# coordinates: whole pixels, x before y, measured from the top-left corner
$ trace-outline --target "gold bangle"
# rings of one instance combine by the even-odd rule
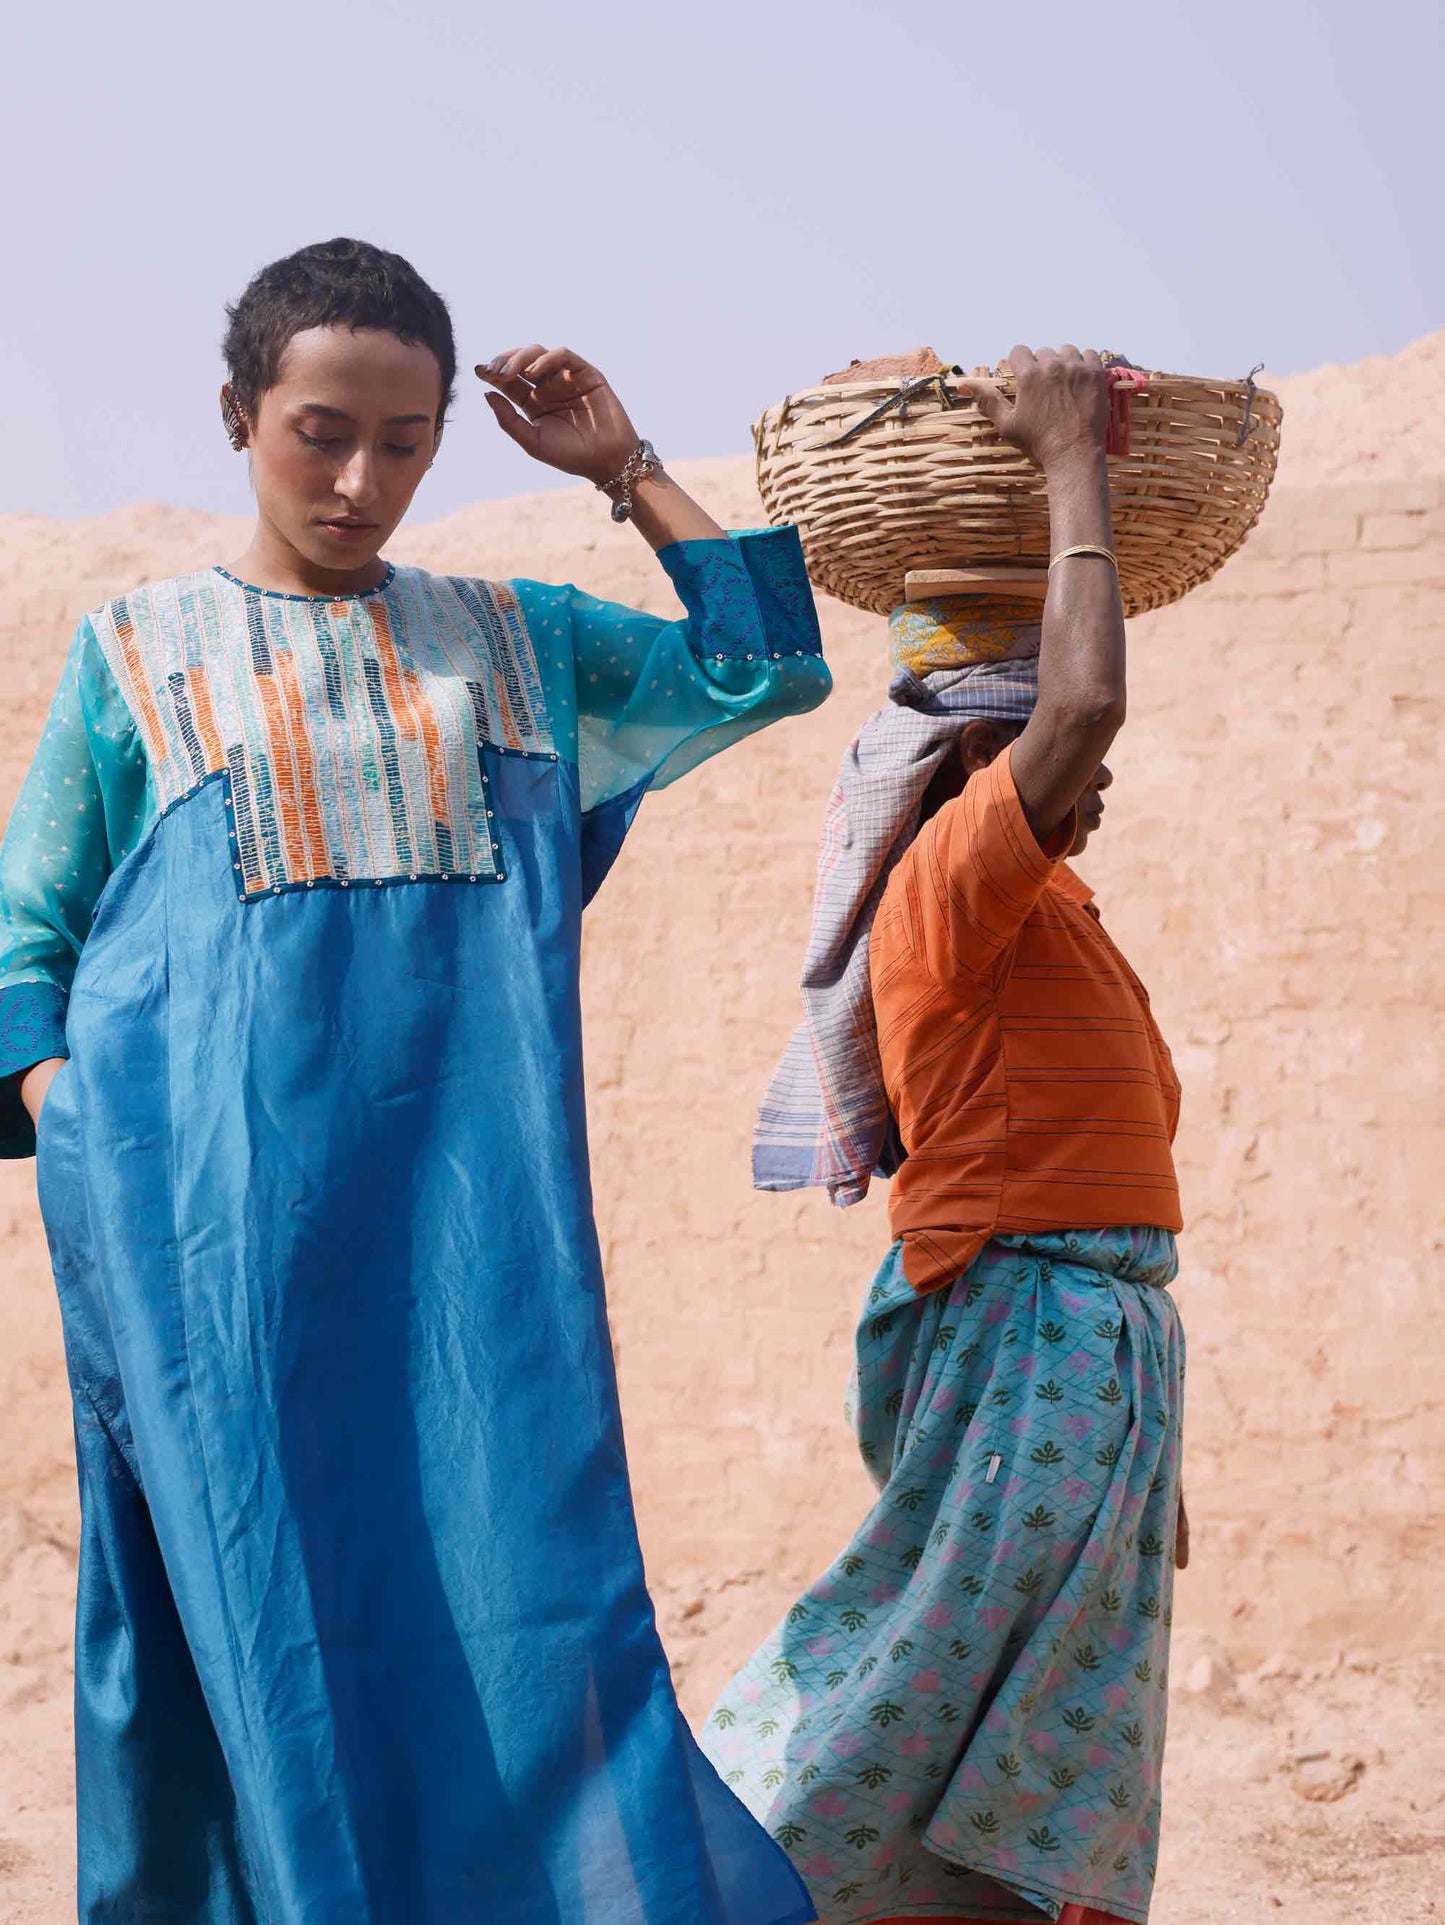
[[[1064,549],[1051,559],[1048,566],[1049,574],[1060,562],[1073,557],[1093,556],[1107,560],[1118,574],[1118,564],[1116,555],[1108,548],[1092,544],[1079,544]]]

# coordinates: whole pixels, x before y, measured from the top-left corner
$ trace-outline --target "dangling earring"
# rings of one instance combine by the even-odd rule
[[[243,451],[247,444],[247,428],[245,418],[229,386],[223,391],[222,404],[222,419],[231,447],[236,451]]]

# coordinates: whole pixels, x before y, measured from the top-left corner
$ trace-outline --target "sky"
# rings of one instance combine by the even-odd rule
[[[761,408],[853,359],[926,345],[965,365],[997,361],[1015,341],[1075,340],[1173,371],[1236,376],[1261,361],[1277,374],[1394,351],[1445,322],[1440,123],[1445,92],[1445,7],[1408,0],[1064,5],[906,7],[861,0],[490,4],[488,0],[250,0],[243,6],[78,0],[12,16],[0,84],[0,155],[6,296],[0,307],[0,510],[86,516],[139,500],[240,513],[249,505],[245,463],[226,446],[217,411],[224,306],[263,263],[310,241],[351,233],[404,253],[452,303],[463,367],[527,340],[572,346],[603,368],[663,457],[741,452]],[[467,373],[446,443],[413,511],[424,519],[551,481],[496,429]]]

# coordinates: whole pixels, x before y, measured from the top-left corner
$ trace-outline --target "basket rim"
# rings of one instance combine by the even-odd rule
[[[1017,378],[1012,370],[983,369],[974,374],[875,378],[863,381],[819,383],[792,390],[779,402],[770,403],[764,412],[770,412],[785,402],[895,392],[909,385],[919,385],[921,397],[937,379],[951,387],[968,385],[972,379],[988,380],[1001,387],[1009,387]],[[1251,388],[1249,376],[1214,377],[1173,373],[1167,371],[1142,368],[1137,371],[1148,376],[1149,381],[1211,393],[1234,390],[1242,394]],[[1278,402],[1279,398],[1274,390],[1254,382],[1252,391],[1256,399]],[[1135,397],[1136,403],[1147,405],[1151,392],[1147,389]]]

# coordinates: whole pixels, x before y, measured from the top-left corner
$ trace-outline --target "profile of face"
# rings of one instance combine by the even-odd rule
[[[242,418],[260,521],[270,535],[316,570],[350,576],[374,561],[406,513],[440,441],[443,377],[438,358],[428,346],[406,342],[387,329],[329,325],[300,330],[286,344],[274,382]],[[229,402],[230,388],[222,390],[223,407]]]
[[[960,734],[957,751],[934,778],[925,801],[924,818],[962,789],[970,776],[989,765],[1022,731],[1022,725],[1006,726],[981,720],[969,722]],[[1113,783],[1112,771],[1102,762],[1076,804],[1078,816],[1075,838],[1067,854],[1074,857],[1082,852],[1094,832],[1100,827],[1105,807],[1104,793]]]

